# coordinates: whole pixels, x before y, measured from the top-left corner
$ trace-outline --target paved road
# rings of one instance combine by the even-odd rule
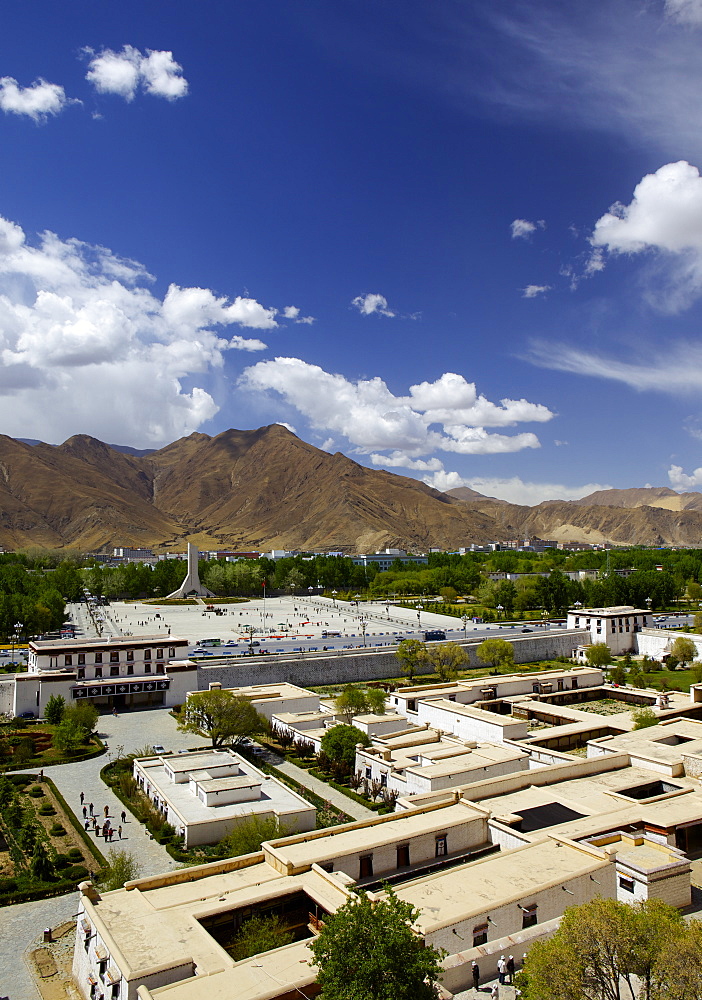
[[[295,765],[284,761],[280,756],[269,751],[262,758],[282,772],[300,783],[344,813],[356,820],[366,820],[378,817],[376,812],[355,801],[311,775],[306,770]]]

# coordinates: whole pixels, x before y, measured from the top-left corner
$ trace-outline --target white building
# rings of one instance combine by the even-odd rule
[[[276,818],[288,832],[314,830],[317,810],[301,796],[273,777],[264,774],[232,750],[210,749],[190,752],[135,759],[133,767],[134,778],[144,792],[184,840],[185,848],[219,841],[238,825],[254,815],[262,819]]]
[[[643,628],[648,627],[652,619],[651,612],[629,606],[615,606],[604,608],[580,608],[569,611],[567,621],[567,629],[585,629],[589,631],[592,643],[605,643],[614,655],[638,651],[637,636]]]
[[[69,705],[82,700],[90,701],[100,708],[118,708],[169,706],[182,703],[197,674],[197,666],[187,661],[172,662],[187,651],[188,639],[160,635],[87,639],[30,640],[28,652],[28,671],[0,681],[0,711],[15,715],[30,711],[40,717],[51,695],[62,695]]]

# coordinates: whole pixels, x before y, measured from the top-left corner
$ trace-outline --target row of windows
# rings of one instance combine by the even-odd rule
[[[406,867],[410,865],[410,844],[404,844],[396,846],[396,864],[397,868]],[[368,854],[360,857],[359,862],[359,878],[367,878],[373,876],[373,854]],[[435,842],[435,857],[444,857],[447,853],[447,834],[436,835]],[[333,867],[324,865],[325,870],[331,871]]]
[[[109,652],[109,661],[111,664],[120,662],[120,653],[117,649]],[[86,653],[77,653],[77,665],[82,666],[86,664]],[[94,655],[94,664],[103,664],[103,652],[96,652]],[[65,666],[73,666],[73,654],[65,654],[64,662]],[[126,650],[126,662],[134,662],[134,650]],[[145,649],[143,659],[149,662],[152,658],[152,649]],[[164,658],[164,648],[156,648],[156,659],[160,660]],[[172,647],[168,649],[168,658],[173,659],[176,654],[175,648]]]
[[[536,925],[538,921],[537,908],[537,904],[532,904],[528,906],[521,906],[522,914],[522,930]],[[483,923],[473,927],[473,948],[487,944],[488,936],[489,923]]]
[[[109,677],[121,677],[120,666],[110,666],[109,673]],[[98,679],[103,677],[103,667],[95,667],[93,678]],[[78,667],[77,672],[77,680],[85,680],[85,668]],[[152,663],[144,663],[142,673],[147,674],[152,674]],[[161,674],[165,674],[165,665],[162,663],[157,663],[155,672]],[[130,676],[134,675],[134,664],[127,664],[126,676]]]

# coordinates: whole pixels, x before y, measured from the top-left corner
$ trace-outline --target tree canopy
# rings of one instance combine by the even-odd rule
[[[327,730],[321,740],[321,748],[331,761],[340,762],[353,769],[355,765],[356,745],[360,743],[364,746],[370,745],[370,741],[367,735],[355,726],[339,724]]]
[[[586,657],[587,661],[590,666],[597,666],[601,667],[610,665],[613,662],[610,647],[604,642],[590,644],[586,650]]]
[[[405,639],[399,643],[395,655],[400,662],[402,671],[411,681],[421,664],[426,663],[427,649],[425,643],[415,639]]]
[[[684,636],[678,636],[673,642],[671,648],[671,653],[677,660],[681,664],[686,664],[694,660],[697,654],[697,648],[694,641]]]
[[[213,747],[234,746],[243,742],[246,738],[267,732],[268,721],[257,712],[250,700],[222,689],[211,689],[190,695],[177,718],[177,724],[180,731],[194,733],[210,739]]]
[[[628,996],[642,1000],[663,1000],[666,996],[679,1000],[695,1000],[702,995],[702,939],[699,922],[692,922],[689,931],[677,908],[655,899],[633,904],[598,898],[588,903],[566,909],[558,930],[550,940],[536,942],[528,953],[523,972],[525,1000],[621,1000],[626,982]],[[687,992],[678,988],[687,977],[694,979],[694,988]],[[673,957],[680,952],[687,955],[691,963],[688,969]],[[635,977],[641,981],[638,990]]]
[[[386,887],[386,898],[373,901],[362,891],[326,919],[318,937],[309,944],[318,970],[317,982],[321,987],[320,1000],[433,1000],[439,994],[435,984],[441,973],[441,959],[444,953],[429,945],[414,931],[412,925],[419,915],[419,911],[396,896],[390,887]]]
[[[457,676],[458,670],[469,662],[469,657],[465,650],[455,642],[446,642],[431,645],[426,651],[426,662],[431,664],[442,681],[448,681],[453,679]]]
[[[350,724],[355,715],[371,714],[385,714],[385,693],[379,688],[365,690],[354,684],[347,684],[339,695],[334,700],[336,712],[341,715],[346,723]]]
[[[491,638],[483,641],[477,648],[476,652],[478,657],[483,663],[490,664],[499,669],[508,669],[514,666],[514,653],[512,645],[504,639],[498,638]]]

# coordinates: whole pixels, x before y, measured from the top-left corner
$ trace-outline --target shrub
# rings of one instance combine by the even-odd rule
[[[75,862],[79,862],[83,860],[84,856],[82,852],[77,848],[73,847],[68,852],[68,857],[71,861]]]
[[[39,785],[35,785],[26,793],[33,798],[38,798],[44,796],[44,791]]]
[[[38,811],[39,815],[44,816],[48,816],[55,815],[56,811],[54,807],[49,803],[45,803],[39,807]]]
[[[90,874],[88,869],[81,865],[75,865],[65,869],[62,873],[62,877],[71,881],[79,882],[89,877]]]
[[[49,831],[50,835],[56,837],[65,836],[66,832],[65,828],[59,823],[54,823]]]
[[[57,868],[66,868],[73,863],[67,854],[57,854],[54,860],[54,866]]]
[[[0,894],[13,892],[17,891],[18,886],[16,880],[9,878],[4,879],[0,879]]]

